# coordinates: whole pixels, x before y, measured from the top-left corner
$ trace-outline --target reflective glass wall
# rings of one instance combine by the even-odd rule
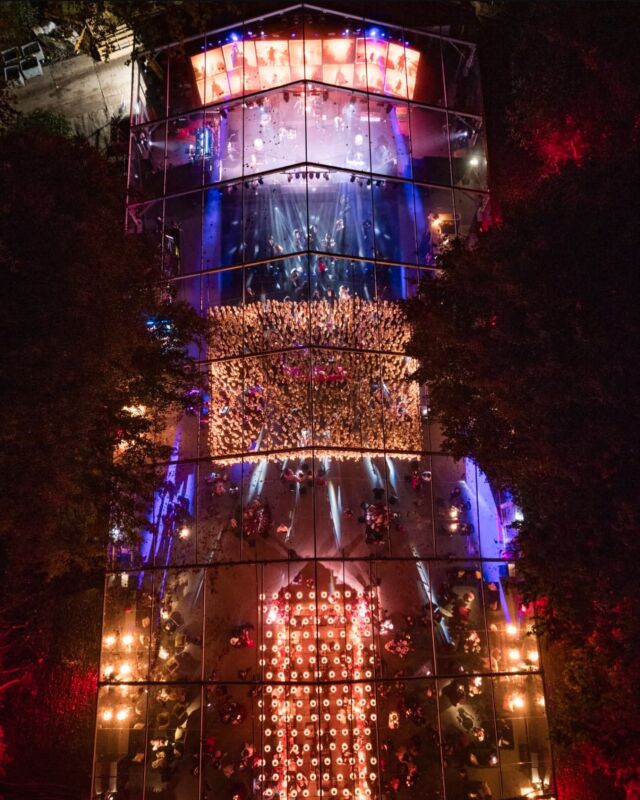
[[[539,658],[530,612],[512,589],[513,565],[507,558],[515,510],[494,492],[473,463],[444,457],[424,389],[409,380],[415,366],[404,352],[409,333],[401,305],[434,270],[438,255],[454,236],[473,237],[489,220],[482,111],[474,45],[304,6],[202,37],[136,59],[127,218],[129,233],[145,237],[164,290],[193,304],[211,323],[211,340],[197,353],[207,388],[201,407],[170,421],[163,438],[173,448],[137,548],[113,541],[107,574],[94,777],[94,798],[142,798],[475,798],[550,797],[551,769]]]

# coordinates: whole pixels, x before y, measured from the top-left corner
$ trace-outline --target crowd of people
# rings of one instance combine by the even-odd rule
[[[382,442],[387,453],[414,451],[421,448],[422,437],[418,385],[407,380],[413,366],[407,358],[365,352],[296,350],[269,356],[249,357],[212,362],[209,369],[210,381],[209,445],[211,456],[224,459],[228,455],[276,450],[284,452],[312,446],[320,450],[333,448],[383,450]]]
[[[311,345],[315,346],[378,350],[387,353],[404,353],[410,332],[397,303],[384,300],[373,302],[349,293],[343,286],[343,301],[331,297],[311,298],[311,302],[301,301],[266,299],[237,306],[225,305],[210,308],[210,355],[214,358]]]

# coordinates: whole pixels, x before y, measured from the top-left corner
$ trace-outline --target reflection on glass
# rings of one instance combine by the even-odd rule
[[[156,441],[168,447],[147,523],[133,544],[114,525],[106,590],[95,788],[132,797],[183,796],[314,798],[513,797],[551,787],[544,702],[531,614],[511,587],[515,566],[506,560],[517,511],[509,499],[497,499],[474,461],[442,456],[442,436],[425,388],[409,380],[416,366],[405,354],[410,334],[402,304],[437,274],[438,258],[457,234],[473,239],[489,222],[484,145],[474,47],[429,33],[417,34],[311,7],[295,8],[194,39],[139,62],[134,80],[138,100],[131,142],[130,199],[159,198],[129,204],[127,231],[148,236],[150,255],[163,259],[163,296],[191,304],[210,322],[210,338],[192,353],[200,360],[204,388],[187,393],[187,411],[171,415]]]
[[[487,189],[487,165],[481,119],[449,114],[449,133],[452,161],[453,184],[470,188]]]
[[[143,687],[118,686],[101,687],[98,694],[94,775],[94,796],[103,797],[116,790],[126,791],[129,797],[141,798],[143,794],[147,707],[147,692]],[[126,768],[118,769],[119,764]]]
[[[414,201],[414,190],[412,184],[385,180],[374,180],[372,189],[374,209],[375,253],[377,259],[387,261],[415,263],[417,254]]]
[[[479,68],[476,44],[442,39],[442,52],[447,100],[446,104],[448,108],[475,114],[482,114],[482,101]]]
[[[449,147],[447,139],[447,118],[445,113],[419,107],[411,106],[411,121],[412,163],[414,179],[423,182],[447,185],[451,183],[451,178],[449,160]]]

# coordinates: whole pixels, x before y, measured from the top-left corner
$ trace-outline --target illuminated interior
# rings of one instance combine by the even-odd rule
[[[145,237],[165,296],[192,304],[210,324],[207,343],[193,348],[205,385],[159,435],[172,454],[158,469],[158,487],[147,523],[134,543],[113,530],[106,583],[93,784],[94,800],[337,798],[344,800],[552,798],[553,790],[543,688],[531,606],[524,605],[514,588],[510,546],[519,512],[510,497],[493,489],[473,461],[443,455],[441,432],[425,388],[410,379],[416,365],[405,353],[410,334],[402,304],[436,273],[440,253],[458,236],[471,240],[491,222],[476,46],[446,29],[417,32],[304,5],[139,56],[134,63],[127,227],[131,234]]]
[[[320,81],[340,87],[351,87],[365,91],[412,99],[414,92],[420,57],[419,51],[374,37],[351,38],[344,32],[342,37],[310,40],[293,40],[263,39],[244,41],[237,38],[223,46],[192,56],[191,60],[201,103],[212,103],[246,94],[275,88],[300,80]]]

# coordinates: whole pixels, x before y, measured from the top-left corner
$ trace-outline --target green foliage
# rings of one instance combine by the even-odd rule
[[[37,14],[34,4],[21,0],[5,0],[0,5],[0,48],[5,49],[25,44],[33,38],[32,28],[37,24]]]
[[[631,570],[640,558],[638,488],[640,469],[638,432],[640,320],[637,306],[640,283],[636,260],[640,223],[631,198],[640,179],[639,154],[632,150],[606,160],[584,160],[581,166],[571,165],[539,185],[526,202],[504,206],[502,223],[480,236],[474,248],[460,241],[440,259],[441,275],[425,282],[407,310],[415,331],[409,350],[419,361],[418,377],[429,384],[432,409],[442,420],[446,446],[455,456],[470,455],[477,460],[496,486],[510,486],[525,512],[516,540],[525,595],[546,602],[540,607],[541,623],[572,655],[556,690],[555,732],[561,740],[592,748],[591,762],[626,783],[640,764],[635,718],[640,718],[637,692],[626,690],[640,655],[640,627],[630,611],[640,605],[640,590]],[[627,708],[612,727],[611,707],[623,697]],[[621,731],[628,745],[620,746]]]
[[[22,132],[33,131],[37,134],[39,132],[61,137],[70,137],[72,134],[72,128],[70,122],[64,115],[54,111],[43,109],[37,109],[27,114],[19,114],[11,125],[16,132]]]
[[[125,237],[123,230],[123,198],[119,178],[101,156],[86,144],[55,135],[49,129],[32,126],[10,132],[3,137],[0,176],[0,252],[3,306],[0,329],[4,345],[0,364],[4,385],[1,399],[0,468],[5,480],[6,496],[0,527],[0,545],[4,552],[5,579],[19,588],[24,575],[48,577],[95,568],[104,558],[110,516],[126,536],[134,537],[139,529],[156,479],[153,462],[168,455],[156,438],[166,414],[181,405],[186,391],[200,382],[196,365],[187,355],[187,343],[204,333],[204,322],[189,308],[156,289],[152,250],[141,237]],[[148,410],[142,417],[125,410],[141,406]],[[149,318],[165,321],[154,329],[146,326]]]

